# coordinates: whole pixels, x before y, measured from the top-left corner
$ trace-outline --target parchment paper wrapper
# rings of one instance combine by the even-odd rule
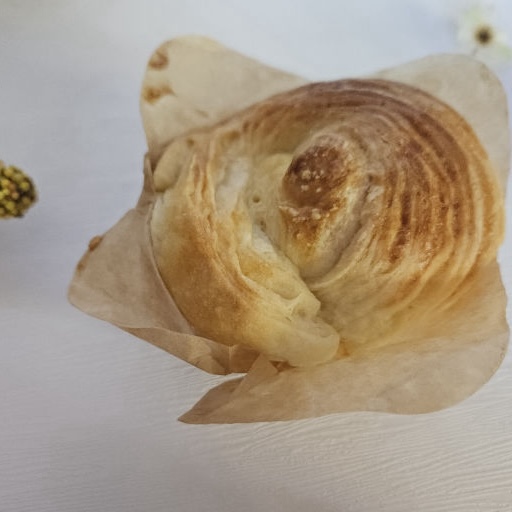
[[[85,312],[115,325],[212,374],[247,373],[211,389],[181,420],[192,423],[222,423],[288,420],[351,411],[377,411],[406,414],[426,413],[450,406],[470,396],[492,376],[504,357],[509,335],[505,315],[506,297],[496,262],[483,269],[474,284],[446,321],[436,322],[406,343],[365,352],[312,368],[300,369],[270,362],[262,355],[239,346],[228,347],[193,334],[193,329],[182,316],[160,277],[152,253],[149,225],[155,194],[152,181],[152,170],[165,147],[172,138],[193,128],[210,124],[270,95],[304,84],[306,80],[269,67],[241,55],[205,38],[187,37],[165,43],[151,56],[143,84],[141,107],[149,150],[144,163],[144,188],[137,205],[103,236],[94,238],[78,265],[69,289],[69,301]],[[505,95],[497,78],[482,64],[467,57],[452,55],[437,55],[381,72],[378,76],[414,85],[440,98],[460,112],[471,124],[484,145],[499,176],[504,192],[509,166],[509,134]]]

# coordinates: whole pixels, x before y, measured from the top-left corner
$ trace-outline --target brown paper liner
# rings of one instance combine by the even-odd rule
[[[137,205],[103,236],[94,238],[78,265],[69,289],[69,300],[84,312],[113,324],[212,374],[247,373],[244,377],[229,380],[211,390],[180,420],[191,423],[224,423],[287,420],[351,411],[376,411],[405,414],[427,413],[453,405],[474,393],[494,374],[505,354],[509,332],[505,317],[506,297],[496,262],[483,269],[464,299],[454,307],[448,322],[432,318],[431,326],[409,342],[347,357],[313,368],[301,369],[273,364],[262,355],[240,346],[230,347],[194,335],[193,329],[183,317],[160,278],[152,253],[149,225],[155,194],[152,181],[152,168],[170,138],[198,126],[212,123],[264,97],[304,83],[303,79],[265,66],[203,38],[183,38],[162,45],[151,58],[143,85],[142,110],[149,150],[144,167],[144,188]],[[435,56],[379,73],[385,78],[404,81],[434,94],[450,104],[466,117],[481,139],[504,185],[508,174],[509,138],[506,99],[498,80],[481,64],[462,56]]]

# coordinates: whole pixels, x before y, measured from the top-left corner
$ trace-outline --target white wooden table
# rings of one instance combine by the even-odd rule
[[[146,147],[138,111],[139,87],[147,57],[162,40],[188,33],[206,34],[261,60],[315,80],[362,74],[435,52],[455,50],[455,32],[450,17],[464,2],[394,0],[355,2],[261,0],[257,2],[213,1],[31,1],[0,0],[0,158],[28,170],[39,186],[40,202],[23,220],[0,222],[0,512],[148,512],[315,511],[350,512],[512,511],[512,353],[490,382],[472,397],[451,409],[423,416],[399,416],[371,413],[355,413],[287,423],[196,426],[179,423],[175,419],[221,379],[204,374],[154,347],[72,308],[66,301],[66,286],[89,238],[109,228],[136,201],[142,182],[142,159]],[[510,226],[500,257],[507,290],[512,293],[512,232]],[[512,3],[505,0],[495,2],[502,25],[512,27]],[[512,98],[512,70],[500,72]],[[512,219],[510,186],[506,214]]]

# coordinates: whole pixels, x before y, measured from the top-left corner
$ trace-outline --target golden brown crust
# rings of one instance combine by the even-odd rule
[[[155,182],[160,193],[152,220],[152,235],[158,267],[179,308],[199,334],[226,344],[245,344],[277,359],[300,367],[334,358],[341,342],[346,347],[395,342],[404,325],[446,309],[478,268],[494,259],[503,233],[502,199],[486,154],[470,126],[453,109],[420,90],[399,83],[374,79],[311,84],[267,99],[210,128],[193,132],[170,143],[155,171]]]

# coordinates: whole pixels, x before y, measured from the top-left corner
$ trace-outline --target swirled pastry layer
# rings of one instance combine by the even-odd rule
[[[447,310],[470,283],[477,270],[494,259],[503,234],[503,208],[501,194],[486,153],[469,124],[449,106],[411,86],[383,80],[346,80],[312,84],[269,98],[212,127],[193,131],[172,141],[158,163],[154,176],[158,196],[150,226],[158,269],[173,298],[197,334],[228,345],[243,344],[266,354],[269,358],[300,366],[315,365],[335,357],[339,350],[366,344],[391,342],[404,325]]]

